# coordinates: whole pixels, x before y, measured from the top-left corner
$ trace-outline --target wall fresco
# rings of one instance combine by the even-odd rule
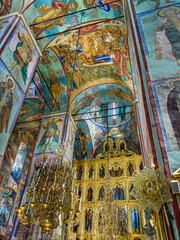
[[[42,56],[38,64],[38,70],[43,86],[45,98],[52,111],[58,111],[65,112],[67,109],[68,100],[67,102],[68,95],[67,88],[67,84],[63,69],[60,63],[58,56],[49,48],[44,51]],[[46,103],[45,108],[45,112],[47,113],[50,111]]]
[[[9,73],[4,64],[0,60],[0,77],[1,75],[0,88],[1,90],[0,97],[0,143],[1,141],[0,148],[0,153],[3,157],[5,150],[5,148],[9,137],[11,133],[18,113],[21,106],[24,95],[22,91],[16,82],[13,78]]]
[[[0,16],[8,13],[11,8],[12,4],[12,1],[14,0],[6,0],[0,3]]]
[[[179,131],[180,116],[179,105],[178,101],[179,95],[179,91],[180,79],[178,78],[176,79],[172,79],[155,83],[153,85],[153,90],[155,95],[156,103],[157,108],[163,134],[168,157],[171,170],[172,174],[179,166],[179,164],[177,161],[178,155],[179,157],[180,147],[180,138],[179,134],[180,130]]]
[[[23,142],[21,142],[18,152],[16,156],[16,158],[11,171],[11,175],[17,184],[18,184],[21,176],[22,171],[26,157],[27,153],[27,149],[28,151],[26,144]]]
[[[169,6],[165,8],[158,10],[147,12],[137,15],[137,18],[140,30],[147,62],[150,76],[152,81],[166,78],[175,77],[180,74],[180,69],[179,44],[180,34],[178,26],[179,20],[180,4],[176,4],[178,5]]]
[[[150,0],[152,1],[144,0],[133,0],[134,5],[136,10],[136,13],[138,13],[147,11],[159,8],[160,7],[164,7],[171,4],[177,3],[180,1],[176,0],[172,0],[174,1],[168,0]]]
[[[68,117],[68,123],[66,132],[65,147],[65,152],[64,154],[67,158],[72,165],[73,155],[74,145],[75,135],[76,131],[75,124],[69,116]]]
[[[52,152],[56,150],[59,146],[60,141],[61,139],[63,123],[64,119],[64,115],[60,116],[56,116],[44,118],[42,121],[40,130],[36,146],[35,153]]]
[[[20,20],[20,22],[10,38],[3,51],[1,57],[6,65],[8,69],[12,74],[16,80],[23,91],[25,92],[28,86],[33,74],[39,57],[39,53],[36,48],[30,35],[22,20]]]
[[[15,197],[16,193],[11,189],[9,188],[5,188],[4,193],[2,199],[0,203],[0,226],[5,227],[6,227],[9,219],[10,214],[12,207]]]
[[[93,158],[92,154],[93,148],[92,150],[92,145],[90,131],[86,122],[81,120],[81,121],[78,122],[77,126],[77,130],[75,138],[74,153],[75,158],[79,161],[80,160],[88,159],[92,159]]]

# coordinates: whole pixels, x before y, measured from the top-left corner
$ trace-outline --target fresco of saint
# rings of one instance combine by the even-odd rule
[[[65,93],[65,88],[63,88],[63,84],[60,81],[56,76],[56,73],[54,69],[49,69],[48,71],[50,87],[49,100],[52,100],[52,108],[54,109],[56,106],[56,104],[60,103],[60,99],[63,93],[64,91]]]
[[[11,67],[9,67],[9,72],[17,66],[17,68],[15,74],[16,79],[18,79],[18,74],[21,69],[21,71],[22,77],[24,82],[24,86],[26,84],[27,76],[27,71],[29,64],[32,60],[32,56],[33,52],[32,51],[33,47],[33,43],[31,38],[30,38],[29,34],[24,34],[20,35],[20,29],[18,32],[18,38],[20,42],[17,43],[15,50],[13,53],[13,57],[14,59],[13,63]]]
[[[53,118],[50,119],[47,124],[43,124],[42,127],[44,131],[45,129],[44,133],[41,134],[40,138],[41,138],[38,144],[38,148],[40,146],[44,146],[44,148],[43,152],[45,152],[48,145],[48,150],[52,150],[51,147],[52,143],[54,142],[58,143],[60,138],[60,134],[61,132],[57,123],[57,121],[63,122],[61,121],[64,121],[60,118],[59,120],[55,120],[57,119],[53,117]]]
[[[7,76],[6,78],[6,82],[0,82],[0,133],[2,133],[5,127],[5,133],[9,132],[8,131],[8,129],[9,121],[13,104],[13,93],[12,91],[15,87],[15,83],[12,77],[11,76]]]
[[[72,12],[77,10],[77,3],[74,1],[72,1],[67,4],[66,4],[62,1],[53,1],[52,4],[52,6],[47,6],[46,4],[42,4],[36,9],[34,10],[44,15],[40,16],[38,16],[33,22],[33,24],[37,24],[32,28],[36,36],[38,36],[44,31],[47,29],[47,31],[51,31],[53,27],[62,26],[68,27],[68,25],[63,22],[63,21],[65,17],[64,15],[68,14],[68,12]]]
[[[155,28],[156,46],[156,60],[159,60],[163,58],[165,59],[176,60],[179,67],[180,65],[180,7],[176,6],[172,6],[170,7],[164,8],[158,11],[158,15],[165,18],[159,22]],[[180,75],[180,68],[178,71],[178,75]]]
[[[83,132],[81,128],[78,128],[77,135],[76,139],[78,143],[78,150],[77,148],[78,153],[80,156],[81,157],[87,157],[87,147],[90,141],[90,137],[84,132]]]

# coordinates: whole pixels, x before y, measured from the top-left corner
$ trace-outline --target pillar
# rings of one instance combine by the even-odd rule
[[[18,13],[15,13],[4,16],[0,18],[1,24],[2,24],[0,34],[0,101],[0,164],[0,168],[5,154],[5,151],[16,121],[28,88],[31,81],[39,58],[41,54],[39,49],[22,15]]]

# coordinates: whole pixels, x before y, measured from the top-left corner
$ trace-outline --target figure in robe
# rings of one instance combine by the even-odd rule
[[[13,105],[13,93],[12,91],[15,87],[15,83],[12,77],[11,76],[7,76],[6,78],[6,82],[0,82],[0,133],[2,133],[5,127],[5,133],[9,132],[8,131],[9,120],[10,118],[11,112]]]
[[[89,179],[92,179],[94,170],[92,166],[91,166],[88,172],[89,172]]]
[[[115,171],[113,166],[111,170],[109,170],[109,172],[111,177],[114,177],[115,175]]]
[[[99,201],[103,200],[105,193],[104,187],[102,186],[99,191],[99,199],[97,200],[101,200]]]
[[[128,170],[128,175],[131,176],[132,176],[134,171],[133,164],[131,163],[129,163]]]
[[[162,17],[164,17],[164,19],[159,22],[155,28],[156,46],[156,60],[159,60],[163,58],[165,59],[176,60],[179,67],[180,65],[180,7],[178,6],[173,6],[165,8],[164,8],[158,11],[158,15]],[[178,75],[180,75],[180,68],[178,71]]]
[[[93,190],[91,186],[88,190],[87,199],[87,201],[92,201],[93,197]]]
[[[87,157],[87,149],[90,139],[90,137],[84,132],[83,132],[81,128],[78,128],[77,136],[76,139],[78,143],[78,151],[80,155],[81,158],[86,157]]]
[[[135,193],[134,186],[132,183],[131,186],[129,190],[129,200],[135,200],[134,193],[133,195],[134,191]]]
[[[103,165],[101,165],[101,167],[99,169],[99,176],[100,178],[104,178],[105,174],[105,169]]]
[[[118,171],[118,175],[119,177],[123,175],[123,168],[122,170],[119,166]]]
[[[32,26],[32,28],[37,38],[41,33],[47,29],[48,32],[52,30],[52,28],[59,26],[63,26],[68,27],[63,21],[65,17],[64,15],[68,14],[68,12],[71,12],[76,10],[76,4],[75,2],[71,2],[68,4],[66,4],[62,1],[53,1],[52,4],[52,6],[48,6],[45,4],[44,3],[40,5],[37,9],[33,9],[36,11],[42,14],[42,16],[38,16],[33,22],[34,26]]]
[[[80,167],[78,173],[77,181],[78,180],[82,180],[83,171],[82,167]]]
[[[80,82],[84,82],[83,77],[82,79],[81,74],[78,67],[74,62],[74,60],[68,53],[64,56],[63,60],[63,64],[65,72],[71,75],[72,76],[73,74],[73,82],[70,87],[72,91],[72,89],[78,89],[80,85],[79,81]]]
[[[87,210],[86,209],[85,218],[85,231],[91,231],[92,227],[93,211],[92,213],[91,209]]]
[[[113,55],[111,58],[113,62],[117,69],[117,72],[120,77],[123,77],[127,75],[127,66],[126,62],[129,61],[129,53],[127,47],[126,49],[124,45],[121,45],[120,50],[119,48],[115,49],[112,51]]]
[[[180,149],[180,80],[171,80],[169,84],[172,88],[168,96],[167,105],[168,112],[170,120],[171,120],[171,124],[174,132],[175,138],[176,136],[177,143]]]
[[[27,71],[29,64],[32,60],[33,50],[32,52],[33,47],[33,43],[31,37],[27,34],[22,33],[22,35],[20,35],[20,29],[18,32],[18,38],[20,42],[17,43],[15,50],[13,53],[13,57],[14,59],[12,66],[7,69],[10,71],[16,67],[17,65],[17,68],[15,74],[16,79],[18,79],[18,74],[21,69],[21,71],[22,76],[24,83],[24,85],[26,85],[27,75]]]
[[[114,199],[117,200],[125,200],[124,194],[124,190],[120,187],[116,186],[117,187],[113,189],[114,195]]]
[[[133,207],[132,206],[132,211],[131,215],[132,221],[132,225],[133,233],[139,233],[140,231],[140,225],[138,211]]]
[[[42,125],[42,128],[46,130],[45,131],[41,139],[38,144],[38,148],[39,147],[44,145],[44,149],[43,152],[45,152],[47,146],[49,145],[48,151],[49,150],[51,150],[51,146],[53,142],[54,142],[58,143],[60,138],[60,129],[59,129],[55,118],[51,118],[49,122],[48,121],[47,125]],[[60,121],[64,121],[61,119],[57,120]]]
[[[52,107],[53,109],[58,105],[56,104],[60,104],[60,99],[63,93],[64,91],[65,93],[65,88],[63,88],[63,86],[60,80],[56,77],[56,73],[54,69],[50,69],[48,72],[49,78],[50,90],[49,94],[49,98],[50,102],[52,99]]]

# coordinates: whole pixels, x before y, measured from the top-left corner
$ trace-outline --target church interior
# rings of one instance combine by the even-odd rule
[[[0,0],[0,240],[153,240],[180,240],[180,62],[180,2],[175,0]]]

